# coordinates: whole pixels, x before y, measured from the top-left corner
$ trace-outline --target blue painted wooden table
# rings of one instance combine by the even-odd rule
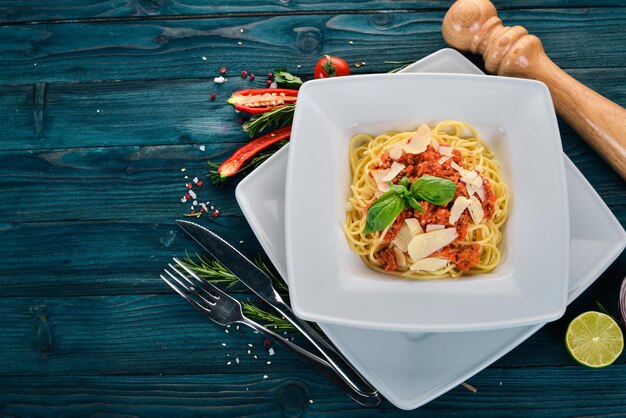
[[[185,182],[183,175],[205,177],[208,159],[221,161],[247,139],[224,101],[233,89],[266,84],[264,74],[283,64],[302,76],[309,76],[313,65],[323,52],[341,56],[351,63],[366,62],[353,73],[385,72],[395,67],[382,62],[417,59],[445,46],[440,33],[441,20],[451,1],[263,0],[0,0],[0,258],[0,413],[4,416],[130,415],[157,416],[250,415],[422,415],[429,416],[512,415],[557,416],[626,414],[626,356],[604,370],[590,370],[574,364],[563,346],[564,329],[573,316],[595,307],[596,300],[614,311],[618,287],[626,272],[624,254],[569,308],[564,318],[547,326],[515,350],[470,380],[477,393],[458,387],[417,411],[402,413],[387,402],[375,411],[362,409],[290,355],[279,349],[270,358],[260,337],[249,332],[228,334],[199,316],[157,278],[166,261],[194,248],[172,224],[188,207],[180,202]],[[621,105],[626,105],[626,3],[622,0],[500,0],[496,4],[505,23],[523,25],[541,38],[551,58],[575,77]],[[621,221],[626,224],[626,186],[562,120],[560,124],[564,149]],[[202,188],[200,197],[221,210],[220,217],[201,220],[253,256],[261,250],[234,199],[235,181],[223,189]],[[232,76],[222,85],[212,83],[221,66]],[[258,76],[254,83],[236,76],[243,69]]]

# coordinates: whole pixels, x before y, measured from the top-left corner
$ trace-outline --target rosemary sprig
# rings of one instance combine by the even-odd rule
[[[256,168],[262,163],[274,154],[285,145],[289,142],[285,139],[284,141],[280,141],[272,146],[260,152],[247,163],[239,170],[233,174],[233,176],[242,172]],[[219,164],[209,161],[208,164],[211,169],[208,175],[214,185],[220,187],[225,184],[230,177],[228,176],[223,176],[218,172]]]
[[[277,315],[262,309],[257,306],[247,302],[243,302],[243,313],[249,318],[255,321],[264,323],[267,328],[276,331],[285,331],[292,332],[296,331],[294,326],[285,319]]]
[[[240,284],[238,279],[218,261],[209,259],[196,254],[195,259],[186,254],[183,263],[190,269],[197,274],[203,279],[213,284],[220,284],[230,288]],[[270,329],[282,331],[295,331],[295,329],[290,323],[280,316],[271,312],[265,310],[249,302],[242,303],[244,313],[248,318],[262,323]],[[271,268],[267,265],[259,255],[255,260],[255,264],[271,278],[274,286],[280,293],[286,293],[287,287],[283,281],[275,275]]]
[[[210,259],[196,254],[194,259],[187,254],[182,262],[202,278],[214,284],[223,284],[230,288],[240,283],[239,280],[225,267],[219,261]],[[281,293],[286,293],[287,287],[283,280],[275,274],[260,256],[256,256],[255,264],[272,279],[272,283],[277,290]]]
[[[234,275],[219,262],[216,260],[212,260],[197,254],[195,260],[187,254],[186,255],[182,262],[191,270],[204,279],[214,284],[219,283],[224,284],[229,288],[237,284],[238,280]]]
[[[292,123],[295,110],[295,105],[291,104],[288,104],[261,114],[242,124],[242,129],[252,138],[267,130],[278,129],[288,125]]]
[[[415,62],[416,61],[384,61],[385,64],[391,64],[400,65],[400,66],[388,72],[392,74],[400,71],[407,67],[409,65]]]

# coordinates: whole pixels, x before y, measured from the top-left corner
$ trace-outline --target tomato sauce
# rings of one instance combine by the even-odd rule
[[[450,165],[452,161],[466,169],[460,151],[453,149],[451,158],[441,164],[437,161],[443,156],[433,146],[428,145],[426,150],[419,154],[408,154],[404,152],[396,161],[405,165],[404,169],[393,179],[392,183],[397,184],[405,175],[412,182],[425,175],[448,179],[456,183],[456,192],[453,200],[447,206],[440,206],[424,201],[420,202],[425,213],[412,209],[404,210],[389,228],[383,239],[387,242],[392,242],[407,218],[417,218],[424,231],[427,225],[437,224],[456,228],[459,237],[453,242],[434,254],[448,258],[460,271],[468,271],[480,261],[480,244],[461,245],[457,242],[464,240],[467,234],[472,217],[466,209],[454,225],[449,224],[450,210],[456,198],[460,196],[469,197],[465,183],[461,181],[461,174]],[[494,217],[496,197],[488,179],[479,173],[483,180],[484,198],[481,202],[486,220]],[[393,249],[387,249],[378,253],[377,257],[387,271],[397,271],[397,263]],[[379,162],[373,168],[377,170],[384,170],[390,168],[394,161],[387,153],[383,153]]]

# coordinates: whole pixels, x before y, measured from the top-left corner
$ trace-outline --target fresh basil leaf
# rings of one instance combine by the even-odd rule
[[[389,183],[389,188],[397,194],[403,196],[408,193],[408,192],[407,188],[401,185],[397,184]]]
[[[300,78],[289,73],[285,67],[279,68],[274,71],[274,81],[281,87],[297,89],[303,84],[302,80]]]
[[[415,209],[419,212],[423,213],[425,212],[421,204],[414,196],[410,195],[406,198],[408,204],[414,209]]]
[[[413,183],[410,190],[413,195],[418,199],[425,200],[436,205],[446,205],[453,199],[456,191],[456,184],[451,180],[430,176],[422,176]]]
[[[371,233],[383,230],[384,228],[393,223],[396,218],[405,208],[405,199],[392,190],[384,194],[368,208],[366,219],[366,224],[363,233]]]
[[[410,181],[408,177],[406,176],[404,176],[399,182],[398,184],[406,188],[407,189],[409,189]]]

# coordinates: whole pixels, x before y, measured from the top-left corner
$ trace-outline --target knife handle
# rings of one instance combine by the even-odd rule
[[[342,377],[354,390],[368,396],[379,396],[378,391],[369,384],[366,380],[337,349],[332,346],[324,339],[310,326],[307,323],[296,316],[291,309],[276,292],[275,300],[269,303],[288,321],[302,334],[309,340],[324,358]]]
[[[255,322],[247,318],[240,322],[262,333],[269,338],[278,343],[298,357],[303,362],[324,376],[341,389],[354,400],[363,406],[370,407],[377,406],[381,401],[381,396],[377,393],[363,393],[357,390],[347,381],[328,363],[322,359],[297,345]]]

